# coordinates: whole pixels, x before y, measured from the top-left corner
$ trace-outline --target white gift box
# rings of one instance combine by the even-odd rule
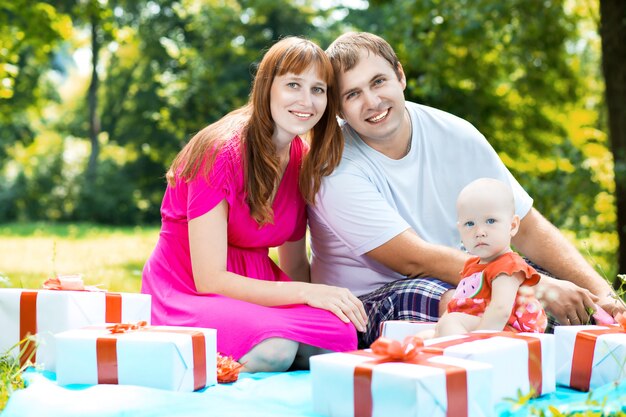
[[[380,326],[380,336],[403,342],[406,337],[414,335],[422,331],[434,329],[437,323],[433,322],[405,321],[403,320],[391,320],[387,321],[383,321]]]
[[[151,296],[146,294],[122,293],[114,293],[98,291],[31,290],[10,288],[11,289],[0,289],[0,346],[0,352],[4,352],[24,338],[26,333],[37,334],[37,351],[33,361],[51,371],[55,370],[55,353],[54,334],[62,331],[109,322],[130,322],[143,321],[150,322],[151,312]]]
[[[556,344],[559,354],[556,359],[556,380],[557,384],[570,387],[578,390],[585,391],[599,387],[608,383],[619,381],[626,378],[626,330],[616,326],[603,326],[586,325],[582,326],[555,326],[555,336]]]
[[[136,385],[178,391],[192,391],[217,384],[216,356],[216,329],[211,329],[171,326],[149,326],[145,328],[124,333],[112,334],[104,327],[91,327],[66,331],[55,335],[58,350],[57,365],[57,381],[59,385],[107,383],[125,385]]]
[[[555,348],[554,335],[541,333],[482,332],[473,332],[467,335],[452,336],[426,340],[425,345],[432,348],[445,343],[458,343],[457,344],[443,348],[443,355],[481,362],[493,366],[493,384],[492,399],[494,404],[508,398],[517,398],[520,392],[524,395],[531,391],[531,371],[535,373],[535,378],[540,378],[541,388],[537,395],[547,394],[555,391]],[[540,353],[533,354],[529,353],[529,344],[523,338],[540,341]],[[472,337],[485,337],[494,334],[482,340],[472,340]]]
[[[460,398],[448,398],[445,371],[438,367],[398,362],[375,364],[371,377],[371,413],[366,413],[374,417],[386,417],[391,416],[414,417],[420,416],[431,417],[439,416],[445,417],[449,401],[458,402]],[[355,370],[358,366],[375,358],[352,353],[331,353],[310,357],[314,411],[328,417],[364,417],[355,415],[355,403],[363,400],[355,397]],[[467,409],[469,417],[488,417],[494,414],[490,393],[492,389],[492,366],[485,364],[451,357],[437,356],[427,360],[432,362],[466,369]]]

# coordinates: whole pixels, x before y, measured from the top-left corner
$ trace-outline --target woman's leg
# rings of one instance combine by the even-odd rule
[[[279,372],[286,371],[293,363],[298,351],[299,343],[291,340],[273,337],[265,340],[255,346],[238,361],[244,365],[240,372],[247,372],[251,373],[258,372]]]
[[[333,351],[309,345],[300,343],[296,356],[294,361],[289,370],[307,370],[310,368],[309,361],[309,357],[320,354],[329,353]]]

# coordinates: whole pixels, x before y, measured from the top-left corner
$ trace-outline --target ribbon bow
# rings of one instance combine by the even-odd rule
[[[47,279],[42,285],[42,288],[48,290],[57,290],[90,291],[106,291],[102,289],[95,286],[85,286],[81,275],[59,275],[55,277]]]
[[[140,321],[136,323],[119,323],[111,325],[106,327],[111,334],[115,334],[126,333],[132,331],[139,330],[147,326],[147,321]]]
[[[379,337],[376,341],[374,341],[370,347],[375,354],[388,357],[390,359],[404,361],[410,361],[416,358],[419,353],[424,349],[424,340],[416,336],[408,336],[402,343],[398,341],[383,337]]]

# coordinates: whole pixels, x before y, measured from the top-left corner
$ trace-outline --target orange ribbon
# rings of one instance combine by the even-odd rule
[[[42,288],[48,290],[80,291],[95,292],[105,292],[105,323],[120,323],[122,320],[122,298],[121,294],[108,292],[95,286],[84,286],[82,283],[82,279],[78,279],[79,284],[77,288],[72,288],[74,287],[64,285],[63,280],[57,277],[47,279],[42,285]]]
[[[535,337],[527,336],[512,332],[496,332],[494,333],[472,333],[463,338],[432,344],[428,346],[431,352],[439,350],[442,355],[445,348],[462,344],[474,341],[487,339],[498,336],[516,339],[524,341],[528,344],[528,375],[530,387],[535,391],[534,397],[541,395],[542,389],[542,363],[541,340]]]
[[[29,336],[33,336],[38,333],[37,314],[37,291],[22,291],[20,295],[20,308],[19,312],[20,326],[19,341],[23,340]],[[122,321],[122,295],[118,293],[107,293],[105,295],[105,321],[108,323],[118,323]],[[25,343],[23,350],[20,354],[20,365],[24,366],[29,358],[32,363],[36,363],[36,341],[28,339]]]
[[[446,415],[450,417],[466,417],[468,413],[467,382],[467,372],[465,368],[444,364],[429,362],[429,358],[442,355],[437,351],[433,351],[428,347],[424,347],[422,339],[412,336],[405,339],[404,343],[382,337],[378,338],[371,346],[372,352],[362,351],[356,351],[351,353],[375,358],[375,360],[365,362],[357,365],[354,371],[354,416],[359,417],[371,417],[373,409],[373,400],[371,386],[373,368],[379,364],[394,362],[400,362],[440,368],[445,371],[446,383],[446,388],[448,403]]]
[[[33,336],[37,333],[37,318],[36,309],[38,291],[22,291],[20,295],[20,331],[19,335],[20,341],[28,338],[25,342],[23,349],[20,353],[20,366],[24,366],[29,358],[34,364],[36,361],[36,342],[28,337]]]
[[[192,352],[194,368],[194,391],[204,388],[207,382],[206,365],[206,345],[205,336],[202,332],[197,330],[173,329],[163,329],[146,326],[146,321],[142,321],[135,324],[119,324],[106,327],[112,333],[104,337],[97,338],[96,343],[96,353],[98,380],[98,384],[118,384],[117,340],[120,336],[131,331],[140,331],[170,333],[185,334],[190,335],[192,340]]]
[[[109,332],[113,334],[122,333],[126,333],[132,331],[141,329],[147,326],[147,321],[140,321],[134,324],[130,323],[117,323],[106,327]]]
[[[598,336],[609,334],[626,333],[626,324],[621,317],[615,317],[621,326],[608,327],[597,329],[580,330],[576,335],[572,358],[572,365],[570,377],[570,387],[582,391],[589,391],[595,347]]]

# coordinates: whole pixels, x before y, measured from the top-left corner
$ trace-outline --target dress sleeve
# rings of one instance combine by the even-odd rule
[[[501,274],[511,275],[517,272],[523,272],[525,279],[522,285],[528,285],[530,286],[535,285],[539,282],[540,276],[536,270],[528,264],[517,253],[509,253],[490,263],[485,269],[485,274],[484,274],[490,285],[495,278]]]
[[[202,174],[204,166],[200,169],[200,173],[188,184],[187,207],[187,219],[188,221],[198,217],[210,211],[225,198],[229,203],[232,187],[232,182],[235,177],[233,167],[233,161],[228,148],[219,151],[214,160],[208,176]]]

